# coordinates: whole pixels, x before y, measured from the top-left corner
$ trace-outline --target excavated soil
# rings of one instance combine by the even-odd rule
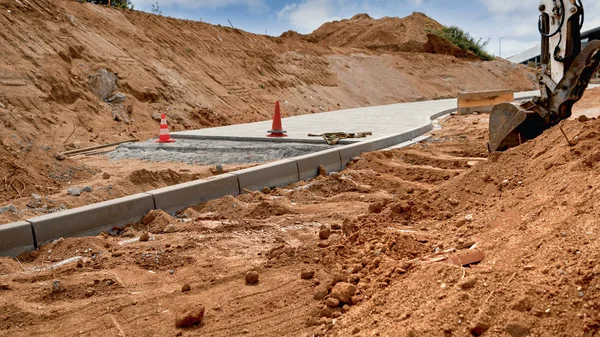
[[[592,336],[599,333],[598,304],[600,300],[598,211],[600,167],[600,120],[566,120],[537,138],[518,147],[488,157],[485,148],[488,115],[448,116],[429,140],[404,148],[363,154],[341,172],[272,191],[218,199],[187,209],[176,217],[154,210],[140,223],[118,230],[116,236],[102,235],[90,238],[62,239],[14,259],[0,258],[0,336],[50,335],[63,336],[149,335],[266,336],[470,336]],[[187,329],[175,328],[175,320],[188,307],[206,310],[201,324]],[[478,255],[473,264],[462,267],[449,262],[458,256],[464,259]],[[247,285],[244,281],[249,271],[258,272],[259,284]],[[559,128],[560,126],[574,145],[570,147]],[[136,239],[147,232],[149,240],[141,242]]]
[[[160,113],[167,112],[172,132],[271,119],[275,100],[281,100],[283,116],[288,116],[340,109],[456,96],[461,91],[510,88],[517,91],[532,89],[536,79],[526,67],[503,61],[483,62],[460,56],[442,41],[431,40],[426,33],[440,25],[418,12],[404,19],[392,18],[373,20],[362,16],[325,26],[314,33],[313,43],[292,33],[279,37],[255,35],[240,30],[126,10],[122,10],[69,0],[47,0],[25,1],[0,0],[0,39],[0,122],[5,131],[0,134],[0,199],[3,205],[22,202],[33,193],[46,194],[95,179],[95,175],[106,170],[102,167],[91,167],[78,158],[61,161],[54,159],[55,153],[130,139],[144,140],[158,136]],[[352,41],[344,42],[342,36],[353,37]]]

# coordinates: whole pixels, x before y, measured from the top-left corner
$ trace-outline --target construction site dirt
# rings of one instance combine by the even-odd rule
[[[566,120],[535,140],[501,154],[486,155],[487,115],[448,116],[429,140],[404,148],[363,154],[344,171],[279,189],[216,200],[187,209],[175,218],[161,211],[152,211],[141,223],[122,229],[119,235],[61,239],[16,259],[0,258],[0,335],[13,336],[42,335],[202,335],[219,336],[332,335],[463,336],[482,328],[489,336],[502,336],[514,330],[533,335],[584,336],[598,333],[597,304],[600,298],[597,270],[598,250],[598,180],[599,122],[595,119]],[[190,329],[176,329],[175,322],[188,308],[205,309],[202,324]],[[454,256],[475,257],[476,265],[458,266]],[[246,285],[247,273],[257,272],[258,284]],[[569,146],[559,126],[575,145]]]
[[[572,115],[535,139],[501,153],[487,154],[488,114],[445,116],[428,139],[404,148],[365,153],[353,159],[344,170],[287,186],[213,200],[172,215],[155,209],[141,221],[93,237],[62,238],[16,257],[0,257],[0,336],[503,336],[592,336],[600,334],[600,233],[597,228],[600,210],[600,88],[588,90]],[[144,140],[158,136],[160,113],[168,112],[172,132],[270,119],[275,100],[286,100],[286,116],[346,108],[452,97],[460,92],[508,88],[519,91],[536,88],[533,70],[501,60],[484,62],[428,32],[440,25],[422,14],[374,20],[366,15],[326,24],[308,36],[289,31],[280,37],[261,36],[229,28],[65,0],[1,1],[0,25],[11,30],[0,30],[0,119],[6,131],[0,135],[0,210],[0,224],[243,169],[272,158],[209,165],[111,158],[105,151],[61,157],[62,152],[132,139]]]

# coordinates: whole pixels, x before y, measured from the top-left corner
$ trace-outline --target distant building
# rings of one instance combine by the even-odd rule
[[[520,53],[507,58],[510,61],[514,63],[520,63],[526,65],[533,61],[536,65],[539,65],[541,61],[541,46],[539,44],[535,46]],[[582,47],[585,47],[588,41],[595,40],[600,40],[600,26],[591,30],[585,32],[581,34],[582,40]]]

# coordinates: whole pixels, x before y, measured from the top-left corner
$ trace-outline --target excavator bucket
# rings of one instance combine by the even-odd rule
[[[502,103],[495,106],[492,110],[489,121],[489,136],[488,149],[490,152],[499,151],[503,151],[509,148],[517,146],[527,141],[536,137],[543,132],[544,128],[543,120],[536,111],[529,110],[535,107],[534,102],[528,101],[522,104],[516,103]]]

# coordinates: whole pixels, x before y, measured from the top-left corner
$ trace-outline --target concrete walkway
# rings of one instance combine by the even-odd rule
[[[267,121],[172,133],[172,138],[199,139],[213,139],[247,141],[266,141],[271,140],[292,142],[308,142],[323,143],[323,139],[319,137],[308,137],[308,133],[317,134],[335,132],[365,132],[369,131],[374,134],[366,138],[348,139],[340,143],[348,143],[359,142],[400,133],[416,129],[426,123],[430,123],[430,117],[440,112],[455,109],[457,105],[457,99],[443,99],[439,100],[405,103],[334,111],[283,118],[282,122],[283,128],[287,131],[288,137],[281,139],[266,138],[265,136],[271,127],[271,121]],[[529,98],[539,94],[539,90],[515,93],[515,99]],[[282,113],[285,117],[285,104],[282,104]]]

